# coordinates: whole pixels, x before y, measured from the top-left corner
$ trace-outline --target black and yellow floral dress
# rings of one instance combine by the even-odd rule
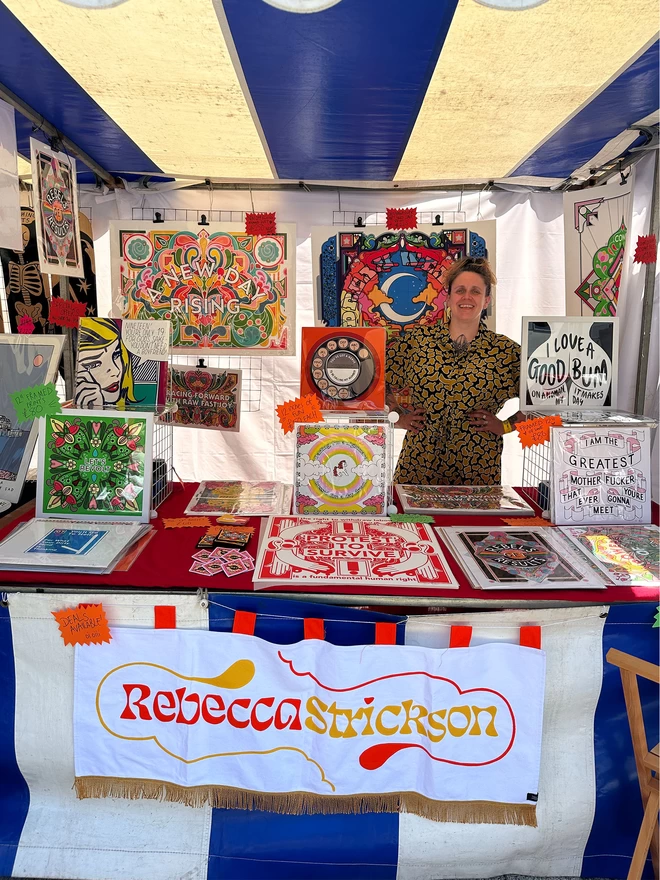
[[[455,352],[447,325],[439,324],[432,327],[423,327],[404,332],[389,343],[386,360],[386,381],[389,387],[401,389],[410,388],[413,405],[426,409],[425,429],[416,434],[406,433],[394,478],[394,483],[428,485],[500,485],[503,438],[490,432],[479,432],[470,427],[467,416],[473,410],[482,408],[496,414],[509,399],[519,396],[520,346],[507,337],[490,331],[482,324],[476,337],[463,352]]]

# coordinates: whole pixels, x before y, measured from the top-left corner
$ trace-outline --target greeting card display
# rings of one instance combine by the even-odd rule
[[[594,564],[617,586],[660,587],[660,531],[657,525],[635,525],[637,526],[563,527],[560,531],[587,556],[588,560]]]
[[[167,319],[172,321],[174,349],[182,351],[203,348],[225,353],[260,355],[294,355],[295,348],[295,224],[279,224],[277,233],[264,235],[253,234],[216,224],[204,226],[122,220],[111,224],[111,264],[116,314],[141,320]]]
[[[79,327],[74,405],[80,408],[97,409],[113,406],[119,409],[157,406],[166,403],[168,362],[172,322],[166,320],[147,322],[107,318],[80,318]]]
[[[385,404],[385,390],[384,375],[386,332],[383,328],[366,329],[354,328],[343,330],[323,328],[302,328],[301,395],[316,394],[321,400],[321,410],[342,410],[347,411],[374,410],[383,411]]]
[[[473,586],[479,589],[520,589],[525,590],[569,588],[605,588],[604,579],[591,570],[567,542],[547,528],[471,528],[450,527],[438,529],[438,533],[448,544]]]
[[[178,406],[172,414],[171,421],[175,425],[216,430],[240,431],[240,413],[242,372],[239,368],[226,370],[173,364],[170,371],[170,399]]]
[[[524,317],[522,328],[520,403],[522,410],[556,410],[560,408],[583,409],[615,408],[617,396],[618,350],[618,319],[600,317]]]
[[[267,516],[286,512],[287,497],[290,510],[291,498],[285,491],[286,487],[283,483],[276,481],[202,481],[185,510],[186,515],[209,515],[230,514],[246,516]]]
[[[617,426],[584,428],[563,427],[551,429],[552,463],[552,481],[551,504],[552,521],[560,525],[646,523],[651,522],[650,475],[650,429],[642,427],[627,428]]]
[[[80,521],[124,521],[149,522],[151,505],[153,414],[136,412],[129,414],[70,409],[41,420],[39,439],[39,462],[37,488],[37,517],[73,519]]]
[[[376,516],[387,515],[387,426],[383,424],[363,424],[351,426],[318,424],[298,424],[296,428],[294,513],[305,515],[318,514]]]
[[[285,587],[326,587],[335,585],[378,586],[385,588],[400,588],[457,589],[458,585],[430,528],[420,523],[392,523],[387,520],[276,516],[269,519],[260,547],[253,580],[257,589],[270,586]]]
[[[38,433],[38,421],[31,418],[19,422],[11,394],[51,383],[56,376],[64,340],[63,336],[47,335],[33,336],[2,334],[0,338],[0,499],[15,503],[19,501]]]
[[[514,515],[534,516],[534,511],[518,494],[512,487],[504,486],[431,486],[397,485],[396,489],[404,512],[415,514],[426,514],[435,515],[457,513],[484,513],[507,516]]]

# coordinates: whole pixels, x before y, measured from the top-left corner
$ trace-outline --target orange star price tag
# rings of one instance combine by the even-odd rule
[[[325,422],[320,407],[320,399],[313,394],[304,396],[277,406],[276,410],[282,428],[285,434],[293,431],[295,423],[314,423]]]
[[[518,433],[521,444],[523,448],[528,448],[535,445],[539,445],[549,441],[550,437],[550,427],[555,426],[562,426],[562,421],[561,416],[557,415],[551,415],[516,423],[515,428]]]
[[[162,521],[164,528],[177,528],[200,527],[211,527],[211,522],[208,516],[185,516],[184,517],[172,518],[163,518]]]
[[[90,604],[62,610],[52,613],[58,623],[65,645],[84,645],[110,643],[111,639],[108,623],[102,604]]]

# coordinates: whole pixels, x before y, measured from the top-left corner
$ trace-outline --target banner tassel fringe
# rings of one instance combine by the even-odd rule
[[[154,780],[87,776],[75,778],[74,786],[78,799],[110,797],[134,800],[146,799],[172,802],[199,808],[209,805],[215,808],[228,809],[260,810],[289,815],[317,814],[410,813],[438,822],[452,822],[466,824],[498,824],[537,827],[536,804],[501,803],[486,801],[435,801],[414,792],[348,795],[344,796],[322,795],[306,792],[267,793],[220,786],[186,787]]]

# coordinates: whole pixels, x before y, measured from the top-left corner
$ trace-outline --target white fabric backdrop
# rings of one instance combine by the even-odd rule
[[[416,206],[420,211],[445,212],[465,211],[466,220],[497,219],[497,331],[519,342],[522,315],[563,315],[565,310],[562,194],[508,192],[455,194],[427,192],[417,193],[342,192],[340,204],[336,192],[300,192],[259,192],[254,194],[254,211],[277,211],[278,221],[297,224],[297,329],[299,350],[300,327],[313,325],[313,274],[310,233],[311,225],[333,224],[333,210],[356,211],[364,216],[391,207]],[[299,393],[299,356],[288,358],[263,358],[261,410],[242,414],[241,433],[231,434],[180,428],[175,430],[175,468],[184,481],[217,478],[292,480],[293,450],[291,435],[284,437],[276,417],[275,406]],[[109,314],[111,308],[109,222],[113,219],[131,219],[133,208],[155,209],[174,208],[202,211],[252,211],[250,195],[247,191],[190,192],[179,190],[153,192],[131,189],[100,197],[88,192],[82,195],[82,206],[91,206],[95,242],[99,314]],[[647,231],[652,172],[650,157],[642,162],[637,178],[632,237],[634,243],[639,227]],[[506,437],[503,461],[503,483],[520,486],[522,475],[522,450],[515,434]],[[621,405],[633,409],[626,396],[631,386],[633,398],[637,362],[624,357],[620,377]],[[641,310],[636,286],[635,307],[627,311],[625,338],[637,336]],[[505,406],[504,415],[512,414],[517,408],[517,400]],[[633,283],[639,284],[639,266],[634,266]],[[398,449],[404,433],[397,431]]]
[[[17,171],[17,152],[14,108],[0,100],[0,247],[23,250],[19,192],[19,183]]]

